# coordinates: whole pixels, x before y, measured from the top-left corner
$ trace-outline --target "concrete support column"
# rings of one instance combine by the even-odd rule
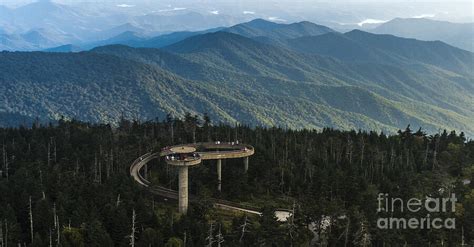
[[[244,157],[244,172],[246,173],[248,172],[249,164],[249,157]]]
[[[219,193],[221,191],[221,187],[222,173],[222,161],[223,160],[219,159],[217,161],[217,168],[218,184],[218,189]]]
[[[178,197],[179,203],[179,213],[185,214],[187,213],[188,205],[188,168],[187,166],[183,166],[179,168],[179,199]]]

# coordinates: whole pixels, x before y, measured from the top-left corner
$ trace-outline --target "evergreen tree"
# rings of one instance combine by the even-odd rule
[[[88,222],[83,225],[81,230],[82,230],[84,238],[84,242],[86,246],[97,247],[103,247],[114,246],[113,242],[109,235],[105,229],[100,222],[96,220],[92,220],[91,222]]]

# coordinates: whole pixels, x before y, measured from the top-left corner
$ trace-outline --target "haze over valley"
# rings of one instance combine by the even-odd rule
[[[168,113],[180,118],[187,112],[200,115],[207,113],[217,122],[247,124],[253,126],[276,126],[294,128],[325,128],[361,129],[393,132],[410,124],[436,133],[439,129],[457,129],[474,134],[473,52],[473,24],[434,20],[429,16],[356,24],[357,29],[348,31],[340,25],[331,24],[325,16],[319,16],[320,24],[304,20],[292,22],[290,16],[274,17],[267,13],[276,9],[276,5],[265,8],[265,12],[244,10],[247,6],[258,7],[247,3],[232,11],[224,2],[217,2],[213,13],[208,3],[198,7],[183,4],[153,4],[148,2],[126,3],[104,2],[93,7],[90,3],[39,1],[20,6],[11,4],[1,9],[0,24],[0,49],[11,51],[0,53],[0,80],[2,89],[0,111],[2,125],[28,124],[34,121],[55,121],[62,118],[116,124],[122,118],[146,120],[165,117]],[[337,7],[321,3],[321,8],[336,11]],[[445,14],[443,18],[460,21],[455,17]],[[356,18],[348,15],[347,20]]]

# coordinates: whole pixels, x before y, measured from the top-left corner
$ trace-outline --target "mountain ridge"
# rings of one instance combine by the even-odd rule
[[[378,34],[392,34],[400,37],[413,38],[421,40],[432,41],[439,40],[462,49],[474,52],[473,42],[474,44],[474,23],[455,23],[444,21],[434,20],[423,18],[396,18],[379,26],[372,30],[371,31]]]
[[[474,133],[474,80],[472,74],[456,71],[452,68],[457,62],[466,67],[472,66],[472,60],[463,59],[464,51],[447,45],[420,41],[412,41],[390,36],[369,34],[357,31],[345,34],[329,33],[313,37],[341,38],[351,44],[357,44],[378,56],[386,55],[395,57],[390,63],[384,62],[384,57],[363,62],[336,57],[332,54],[313,54],[296,51],[288,47],[264,43],[233,33],[219,31],[192,36],[161,49],[149,48],[135,48],[119,45],[99,47],[87,52],[58,54],[37,52],[27,53],[0,53],[0,66],[5,69],[0,71],[1,99],[6,102],[0,111],[9,114],[21,113],[24,118],[33,119],[39,115],[55,120],[62,115],[69,118],[76,117],[89,121],[117,123],[124,112],[127,118],[148,119],[158,117],[163,118],[168,112],[180,118],[187,112],[194,114],[208,114],[218,122],[247,124],[253,126],[278,126],[288,128],[315,128],[330,127],[348,129],[365,129],[392,132],[409,124],[432,131],[442,128],[462,130],[470,134]],[[437,53],[436,47],[450,54],[441,66],[437,60],[432,61],[430,52]],[[413,49],[418,49],[416,57],[408,52]],[[47,97],[38,97],[37,92]]]

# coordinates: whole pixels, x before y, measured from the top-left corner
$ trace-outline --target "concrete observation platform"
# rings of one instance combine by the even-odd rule
[[[188,180],[188,168],[199,164],[204,160],[216,160],[218,187],[218,191],[221,191],[222,175],[222,159],[234,159],[243,158],[244,164],[244,172],[248,172],[249,160],[249,156],[254,155],[254,149],[252,146],[244,144],[239,144],[235,142],[229,142],[223,143],[219,142],[206,142],[190,144],[185,144],[162,148],[160,156],[165,158],[167,164],[178,167],[179,171],[179,188],[178,192],[179,210],[180,213],[186,214],[188,207],[189,196],[188,193],[189,189]]]
[[[163,148],[161,152],[153,152],[147,153],[137,158],[130,167],[130,174],[137,183],[146,188],[149,192],[162,197],[180,201],[180,194],[181,192],[180,213],[186,213],[187,209],[187,205],[189,198],[187,192],[188,187],[187,183],[181,187],[182,191],[176,191],[162,186],[156,185],[152,187],[150,182],[140,172],[142,168],[147,167],[150,161],[161,157],[165,157],[171,154],[188,154],[184,159],[184,165],[182,160],[173,160],[179,156],[169,157],[168,163],[177,166],[188,167],[198,165],[204,160],[216,160],[217,169],[219,180],[219,175],[222,168],[219,164],[221,159],[240,158],[244,158],[244,170],[248,171],[249,157],[254,154],[254,148],[250,145],[234,143],[227,143],[215,142],[213,143],[206,143],[186,144]],[[247,214],[262,215],[259,208],[251,207],[247,205],[242,205],[238,203],[215,198],[211,198],[214,207],[226,210],[237,211]],[[276,209],[275,216],[281,221],[285,221],[293,214],[292,210],[286,209]],[[181,181],[187,181],[187,174],[181,174]],[[194,153],[199,156],[190,155]],[[196,197],[190,197],[192,200]]]

